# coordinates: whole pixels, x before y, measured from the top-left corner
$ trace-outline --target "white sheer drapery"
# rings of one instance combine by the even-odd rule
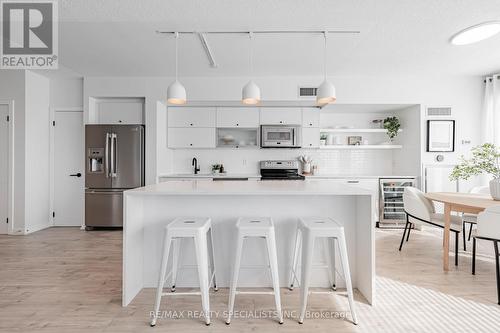
[[[482,143],[492,143],[500,147],[500,74],[485,78],[485,86],[482,116]]]

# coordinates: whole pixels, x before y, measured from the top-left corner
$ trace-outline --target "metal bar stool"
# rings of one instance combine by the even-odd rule
[[[342,265],[350,309],[354,324],[358,324],[354,300],[347,250],[344,232],[344,227],[332,219],[323,217],[319,218],[300,218],[298,226],[290,276],[290,289],[293,289],[294,283],[299,281],[297,274],[298,259],[300,251],[302,260],[301,269],[300,284],[301,292],[300,296],[301,304],[299,322],[301,325],[304,320],[307,304],[309,292],[309,288],[315,242],[319,239],[322,239],[326,256],[331,286],[335,291],[336,287],[335,275],[336,271],[335,260],[335,244],[337,244]]]
[[[210,325],[209,289],[213,282],[214,291],[217,291],[215,274],[215,267],[211,220],[210,218],[177,218],[165,227],[165,231],[160,272],[158,282],[153,318],[150,325],[155,327],[157,320],[162,296],[201,295],[203,311],[206,325]],[[176,276],[178,271],[179,251],[181,239],[192,238],[194,241],[200,287],[200,292],[191,292],[175,293]],[[172,293],[165,293],[163,290],[166,280],[172,276]],[[167,273],[169,255],[171,246],[173,246],[172,265],[171,271]],[[209,276],[209,266],[213,268]]]
[[[234,308],[235,298],[236,294],[265,294],[274,295],[275,298],[276,310],[279,316],[279,323],[283,324],[283,317],[281,309],[278,269],[277,254],[275,238],[275,231],[273,222],[271,218],[239,218],[237,224],[237,244],[235,254],[235,263],[233,269],[233,276],[230,287],[228,313],[226,324],[230,324]],[[269,265],[272,277],[273,292],[245,292],[236,290],[240,267],[243,244],[244,239],[252,237],[263,238],[266,240],[269,260]]]

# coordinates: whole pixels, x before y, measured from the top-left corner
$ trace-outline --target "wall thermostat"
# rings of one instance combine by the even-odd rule
[[[438,162],[442,162],[444,160],[444,156],[440,154],[436,156],[436,161]]]

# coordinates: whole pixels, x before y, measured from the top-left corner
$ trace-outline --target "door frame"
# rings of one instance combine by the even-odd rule
[[[8,106],[8,112],[9,120],[7,128],[8,128],[8,138],[9,142],[8,149],[8,157],[9,161],[8,166],[8,200],[7,217],[9,221],[7,228],[7,234],[13,234],[15,220],[14,222],[14,174],[15,170],[14,165],[14,106],[14,100],[8,100],[0,99],[0,104]]]
[[[55,120],[56,112],[78,112],[82,113],[82,119],[81,134],[83,139],[85,136],[85,132],[84,107],[56,107],[54,108],[50,108],[50,112],[49,149],[49,159],[50,163],[49,168],[49,220],[51,226],[55,226],[55,219],[53,215],[54,210],[55,198],[55,124]],[[82,216],[82,223],[80,229],[85,230],[85,216]],[[85,149],[85,140],[82,140],[83,143],[82,148],[82,154]],[[85,203],[83,200],[82,204],[83,208],[83,214],[85,214]],[[83,168],[82,176],[85,183],[85,173]]]

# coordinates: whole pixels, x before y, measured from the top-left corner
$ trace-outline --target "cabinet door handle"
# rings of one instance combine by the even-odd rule
[[[70,174],[71,177],[78,177],[78,178],[82,176],[82,174],[81,173],[78,173],[74,174]]]
[[[347,183],[359,183],[359,181],[355,180],[351,180],[347,181]]]
[[[191,146],[193,146],[192,142],[190,145]]]
[[[193,126],[193,123],[190,123],[190,126]]]

